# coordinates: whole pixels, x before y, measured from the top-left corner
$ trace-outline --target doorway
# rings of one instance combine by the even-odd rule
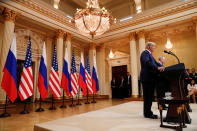
[[[121,80],[121,76],[125,77],[127,73],[127,65],[122,65],[124,66],[118,66],[112,67],[112,79],[115,78],[115,82],[113,81],[111,82],[112,92],[112,98],[118,98],[123,99],[124,95],[124,89],[122,88],[120,88]]]
[[[115,78],[119,83],[121,76],[124,76],[125,77],[127,73],[127,65],[122,65],[124,66],[116,66],[112,67],[112,78]]]

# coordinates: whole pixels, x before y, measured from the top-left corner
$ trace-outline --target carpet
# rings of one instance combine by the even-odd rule
[[[143,117],[143,102],[135,101],[131,102],[130,102],[107,108],[82,114],[64,118],[56,120],[38,124],[37,123],[34,127],[34,131],[87,131],[173,131],[173,129],[161,128],[160,127],[160,121],[159,119],[155,120],[146,118]],[[187,128],[182,129],[185,131],[197,131],[197,104],[190,104],[191,107],[193,111],[189,113],[192,120],[192,124],[187,124]],[[158,115],[159,117],[159,112],[157,108],[157,103],[153,103],[152,109],[154,113]],[[162,113],[165,114],[166,112]]]

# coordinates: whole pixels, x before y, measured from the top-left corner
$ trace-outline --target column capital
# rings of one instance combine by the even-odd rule
[[[197,16],[193,16],[192,19],[192,20],[196,25],[197,23]]]
[[[131,32],[130,34],[129,32],[129,37],[130,41],[134,40],[135,42],[136,36],[136,32]]]
[[[138,36],[139,40],[141,38],[145,38],[145,31],[143,30],[138,31],[136,32]]]
[[[18,14],[18,13],[14,11],[7,8],[6,7],[4,14],[5,21],[10,21],[15,22],[16,18],[16,17]]]
[[[71,34],[67,32],[66,35],[65,40],[67,41],[71,41],[72,35]]]
[[[58,39],[59,38],[63,38],[64,34],[64,31],[60,29],[59,28],[56,32],[56,38]]]
[[[102,45],[101,43],[99,47],[103,49],[104,48],[106,48],[106,45],[103,43]]]
[[[90,50],[92,50],[96,49],[96,43],[90,43]]]

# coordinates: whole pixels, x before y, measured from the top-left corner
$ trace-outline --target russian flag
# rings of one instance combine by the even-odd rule
[[[69,68],[68,59],[68,54],[67,47],[65,51],[64,62],[62,76],[62,78],[61,85],[65,92],[66,92],[67,96],[69,96],[69,95],[72,90],[71,85],[71,81],[69,69],[71,68]]]
[[[38,82],[38,88],[40,93],[43,100],[48,96],[48,92],[47,79],[47,69],[46,64],[47,66],[46,56],[46,52],[45,43],[44,41],[43,47],[42,54],[41,58],[39,71]]]
[[[87,87],[86,82],[85,72],[84,63],[84,57],[82,51],[81,53],[81,57],[80,68],[79,81],[79,85],[82,89],[84,97],[85,95],[86,97],[87,93],[86,85]]]
[[[92,87],[95,95],[97,92],[98,90],[99,92],[99,83],[97,73],[96,63],[96,59],[94,55],[93,63],[93,67],[92,76]]]
[[[9,50],[7,58],[3,71],[4,72],[1,85],[2,87],[5,91],[7,95],[11,101],[13,103],[17,97],[17,68],[16,51],[16,35],[14,32],[13,38],[10,49]]]

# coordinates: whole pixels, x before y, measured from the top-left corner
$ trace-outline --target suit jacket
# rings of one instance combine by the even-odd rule
[[[159,67],[158,64],[155,59],[149,52],[149,51],[146,50],[142,52],[140,59],[141,65],[140,80],[143,82],[154,82],[156,78],[158,73],[159,73],[158,68]]]
[[[195,80],[195,83],[197,78],[197,73],[192,74],[194,73],[190,73],[189,76],[193,79]]]
[[[116,89],[117,86],[117,81],[115,79],[115,83],[112,79],[111,81],[111,87],[114,86],[115,86]]]
[[[129,82],[129,85],[131,85],[131,74],[129,77],[129,81],[128,79],[128,76],[125,77],[125,84],[128,85],[128,80]]]

